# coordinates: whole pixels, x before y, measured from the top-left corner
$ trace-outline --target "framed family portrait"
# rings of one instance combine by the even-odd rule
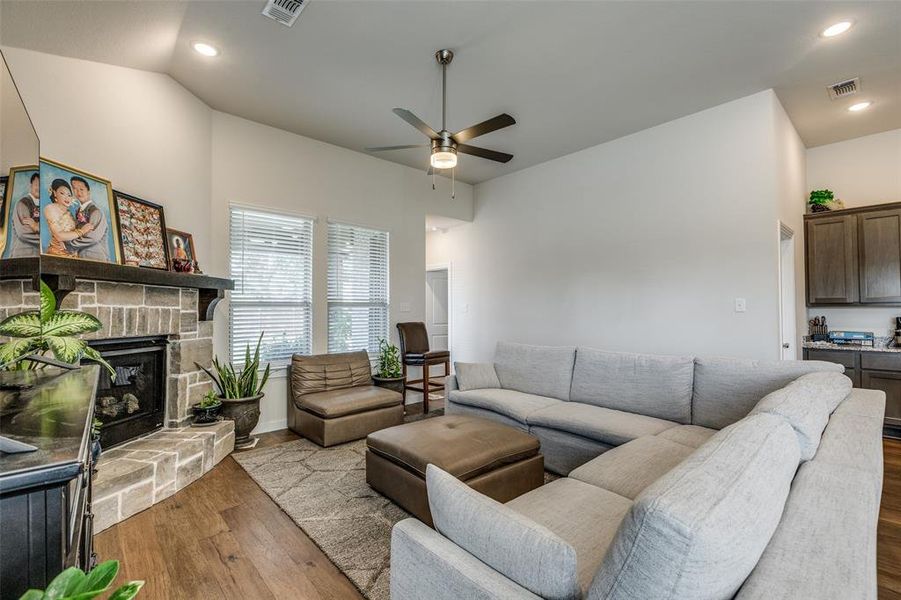
[[[43,255],[116,264],[121,262],[121,248],[117,216],[114,204],[112,186],[108,180],[60,163],[42,158],[40,162],[40,250]]]
[[[163,206],[114,190],[113,192],[119,225],[119,233],[122,251],[122,263],[126,265],[168,270],[170,265]]]
[[[35,165],[12,167],[5,182],[4,193],[0,202],[2,213],[0,217],[0,246],[2,258],[17,258],[38,256],[40,252],[40,226],[41,222],[40,201],[40,183],[39,168]]]
[[[193,272],[196,265],[196,257],[192,234],[172,229],[167,229],[166,231],[168,242],[168,246],[171,268],[174,271],[187,272]]]

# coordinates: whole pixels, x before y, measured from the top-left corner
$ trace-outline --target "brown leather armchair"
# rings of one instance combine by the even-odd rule
[[[450,351],[430,351],[427,329],[423,322],[410,322],[406,323],[396,323],[399,335],[403,374],[406,389],[423,393],[423,412],[427,413],[429,409],[429,391],[444,389],[444,384],[430,381],[429,366],[444,364],[444,373],[438,377],[445,377],[449,375]],[[423,378],[407,381],[407,366],[422,366]],[[418,388],[416,384],[422,384]]]

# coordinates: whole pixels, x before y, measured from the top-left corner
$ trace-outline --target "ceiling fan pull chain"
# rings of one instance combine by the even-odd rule
[[[455,168],[451,168],[452,174],[452,192],[451,199],[454,200],[455,198]]]
[[[432,185],[433,192],[436,188],[436,170],[433,169],[432,172],[432,180],[433,178]]]

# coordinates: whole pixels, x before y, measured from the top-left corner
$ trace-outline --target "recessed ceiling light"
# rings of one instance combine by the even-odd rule
[[[827,28],[821,32],[821,36],[826,38],[833,37],[840,35],[848,31],[852,27],[853,23],[852,21],[843,21],[834,24]]]
[[[193,49],[200,54],[204,56],[210,57],[214,57],[219,54],[219,50],[215,47],[207,43],[201,42],[193,42]]]
[[[857,112],[862,111],[868,108],[872,105],[872,101],[865,101],[857,103],[850,106],[848,110],[852,112]]]

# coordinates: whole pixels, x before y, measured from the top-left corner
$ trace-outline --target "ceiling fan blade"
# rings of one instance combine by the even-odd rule
[[[515,119],[506,113],[503,113],[485,121],[470,127],[452,135],[452,137],[456,142],[461,143],[485,134],[507,127],[516,123]]]
[[[437,138],[438,134],[422,120],[408,110],[400,108],[394,108],[393,112],[398,116],[427,136],[431,139]]]
[[[418,144],[414,145],[399,145],[393,146],[373,147],[369,147],[365,148],[365,151],[370,152],[397,150],[417,148],[423,148],[428,147],[428,145],[422,144]]]
[[[505,153],[464,144],[457,144],[457,151],[463,153],[503,163],[509,162],[513,157],[513,155]]]

